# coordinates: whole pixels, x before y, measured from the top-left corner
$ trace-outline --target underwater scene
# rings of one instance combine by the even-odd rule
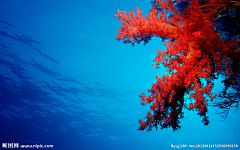
[[[35,149],[78,150],[148,150],[155,149],[159,150],[182,149],[240,149],[240,123],[238,106],[239,100],[230,107],[224,108],[215,107],[214,102],[222,101],[220,97],[216,97],[213,101],[209,102],[208,113],[209,124],[204,124],[197,111],[190,111],[182,106],[182,118],[178,120],[181,127],[175,130],[169,126],[162,129],[153,127],[151,131],[139,130],[139,120],[144,118],[150,110],[149,103],[145,106],[141,105],[141,92],[148,94],[147,89],[151,87],[156,80],[156,75],[161,76],[166,73],[163,66],[158,69],[154,69],[153,60],[157,55],[156,49],[167,49],[161,38],[154,37],[146,44],[126,44],[116,39],[121,23],[116,16],[118,9],[128,12],[139,7],[145,15],[151,9],[150,0],[131,1],[125,0],[86,1],[80,0],[57,1],[53,0],[22,0],[9,1],[1,0],[0,5],[0,139],[1,149]],[[225,87],[221,80],[225,76],[221,76],[214,81],[212,92],[218,94]],[[232,148],[223,146],[231,144]],[[207,144],[209,147],[200,147]]]

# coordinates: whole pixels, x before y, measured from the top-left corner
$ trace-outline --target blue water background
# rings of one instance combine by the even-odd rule
[[[61,0],[19,0],[11,1],[1,0],[0,5],[0,144],[5,143],[34,144],[53,144],[55,149],[72,150],[76,149],[87,150],[141,150],[151,149],[164,150],[173,149],[170,145],[187,144],[236,144],[240,145],[239,111],[231,109],[227,118],[223,123],[221,117],[215,113],[217,108],[209,108],[210,125],[204,126],[196,112],[184,111],[184,118],[180,120],[181,129],[174,132],[170,129],[166,129],[148,132],[144,131],[136,131],[139,125],[138,120],[144,118],[149,110],[149,106],[140,106],[139,94],[146,91],[155,81],[155,74],[162,75],[165,69],[153,70],[152,59],[158,54],[154,51],[158,48],[165,49],[164,45],[160,39],[155,38],[146,45],[140,44],[133,47],[129,44],[124,44],[114,38],[121,25],[115,16],[117,9],[128,11],[133,10],[138,6],[146,14],[150,8],[150,1],[108,0],[103,1]],[[215,91],[220,91],[223,85],[217,81]]]

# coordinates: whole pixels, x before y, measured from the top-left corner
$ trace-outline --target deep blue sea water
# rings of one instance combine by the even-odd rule
[[[165,49],[164,45],[160,39],[154,38],[146,47],[142,44],[133,46],[124,44],[114,39],[121,24],[115,16],[117,9],[128,11],[140,7],[146,14],[150,8],[149,0],[132,1],[124,0],[87,1],[77,0],[18,0],[12,1],[0,0],[0,142],[2,150],[6,142],[10,147],[12,143],[35,145],[51,145],[55,147],[47,149],[68,150],[145,150],[151,149],[164,150],[174,149],[172,145],[221,144],[238,144],[239,148],[179,148],[183,149],[240,149],[240,132],[239,111],[231,108],[226,120],[221,123],[222,118],[216,114],[216,108],[209,108],[210,125],[204,126],[196,112],[184,111],[184,118],[180,120],[181,129],[174,132],[170,129],[166,129],[148,132],[144,131],[137,131],[139,119],[143,119],[149,110],[148,106],[141,106],[139,94],[146,91],[155,81],[155,75],[164,73],[164,69],[158,70],[153,69],[152,60],[156,55],[156,48]],[[214,91],[220,91],[223,85],[218,82]]]

